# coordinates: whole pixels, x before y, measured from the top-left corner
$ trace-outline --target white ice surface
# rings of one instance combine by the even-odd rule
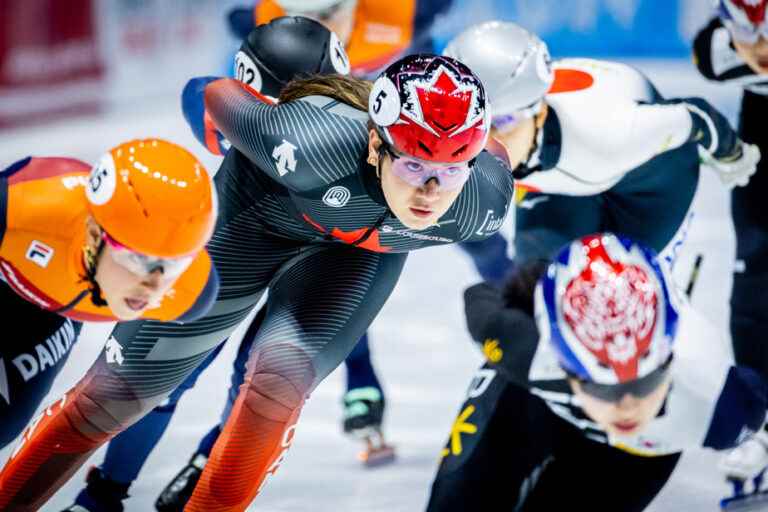
[[[361,511],[394,512],[423,510],[439,454],[470,377],[481,359],[465,332],[460,299],[462,289],[478,279],[467,258],[457,248],[447,247],[417,251],[411,255],[398,287],[371,328],[372,352],[388,396],[386,431],[390,440],[397,446],[399,459],[394,465],[373,470],[363,470],[355,458],[358,446],[340,434],[340,398],[344,373],[334,372],[315,392],[306,406],[287,460],[250,510],[273,512],[313,511],[318,512]],[[0,167],[28,154],[73,156],[88,160],[94,160],[103,149],[128,137],[158,135],[186,144],[215,169],[216,158],[207,157],[186,129],[174,97],[166,102],[48,126],[3,133],[0,139]],[[186,461],[200,438],[217,420],[224,398],[237,343],[230,342],[216,361],[181,402],[168,432],[148,461],[127,502],[128,511],[149,511],[159,491]],[[692,303],[712,324],[702,323],[699,329],[713,329],[722,334],[722,343],[727,346],[727,303],[734,246],[726,194],[711,174],[705,181],[696,203],[701,206],[678,272],[684,280],[693,253],[706,252],[701,274]],[[672,478],[650,509],[655,512],[716,511],[718,499],[727,491],[715,469],[717,455],[703,450],[687,453]],[[740,91],[703,82],[687,62],[638,62],[666,96],[705,96],[734,115]],[[97,356],[108,331],[107,326],[87,326],[46,404],[71,386]],[[82,485],[85,467],[42,510],[58,511],[69,504]],[[101,462],[102,450],[91,459],[90,464]],[[0,460],[7,458],[8,449],[0,453]]]

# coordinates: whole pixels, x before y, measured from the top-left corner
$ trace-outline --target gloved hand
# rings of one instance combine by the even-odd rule
[[[726,479],[747,482],[760,474],[768,465],[768,432],[763,428],[753,436],[731,450],[726,454],[720,462],[719,467]]]
[[[735,154],[725,157],[717,158],[699,145],[699,153],[702,163],[709,166],[714,169],[721,181],[726,187],[731,188],[738,186],[746,186],[750,178],[755,172],[761,157],[760,149],[755,145],[742,142]]]

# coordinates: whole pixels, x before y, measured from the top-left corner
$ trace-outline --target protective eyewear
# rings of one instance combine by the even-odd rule
[[[584,380],[579,380],[581,389],[587,394],[593,397],[606,402],[616,403],[622,400],[625,395],[630,395],[641,399],[647,397],[657,389],[668,375],[671,366],[672,358],[671,356],[668,361],[662,366],[645,376],[631,381],[617,384],[600,384]]]
[[[540,100],[534,104],[519,110],[506,114],[495,116],[493,116],[491,123],[493,128],[502,133],[507,132],[515,128],[523,121],[534,117],[541,112],[542,102]]]
[[[102,230],[102,238],[106,244],[110,246],[112,259],[116,263],[134,274],[141,276],[147,276],[158,270],[167,278],[178,277],[187,269],[194,259],[194,256],[188,256],[177,258],[162,258],[150,256],[138,253],[128,248],[117,241]]]
[[[430,179],[435,178],[442,189],[449,190],[459,188],[468,180],[471,170],[468,162],[439,164],[425,161],[397,153],[386,144],[383,149],[392,157],[392,172],[402,180],[412,186],[417,187],[423,187]]]

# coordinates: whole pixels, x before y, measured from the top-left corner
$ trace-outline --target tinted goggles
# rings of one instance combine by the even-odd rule
[[[470,162],[454,163],[437,163],[429,162],[397,153],[389,145],[384,145],[383,149],[392,158],[392,172],[399,178],[414,187],[422,187],[432,178],[436,179],[442,189],[449,190],[461,187],[469,178],[471,170]]]
[[[491,122],[493,128],[503,133],[511,130],[518,126],[523,121],[532,118],[541,112],[542,102],[539,101],[528,107],[515,111],[511,113],[493,116]]]
[[[626,395],[631,395],[637,398],[645,398],[655,391],[668,375],[671,366],[672,356],[666,363],[652,372],[645,376],[631,381],[617,384],[599,384],[591,381],[579,380],[580,386],[583,392],[593,397],[603,401],[615,403],[620,401]]]
[[[112,249],[110,252],[114,262],[133,273],[140,276],[146,276],[158,270],[160,270],[164,277],[178,277],[187,269],[194,259],[194,256],[188,256],[177,258],[162,258],[150,256],[135,252],[114,239],[102,230],[102,238],[107,245]]]

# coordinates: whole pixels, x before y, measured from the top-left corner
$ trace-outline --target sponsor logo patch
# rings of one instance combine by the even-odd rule
[[[290,172],[295,172],[297,163],[295,152],[298,148],[287,140],[283,139],[281,144],[277,145],[273,150],[272,157],[275,161],[277,172],[281,178]]]
[[[342,186],[334,186],[327,190],[322,199],[322,201],[327,205],[336,208],[342,208],[347,204],[351,196],[350,190]]]
[[[105,346],[105,355],[107,363],[111,364],[115,364],[122,365],[124,361],[124,357],[122,352],[124,347],[120,344],[112,335],[108,340]]]
[[[37,240],[33,240],[27,250],[25,256],[29,260],[43,268],[47,267],[53,257],[55,252],[53,248]]]

